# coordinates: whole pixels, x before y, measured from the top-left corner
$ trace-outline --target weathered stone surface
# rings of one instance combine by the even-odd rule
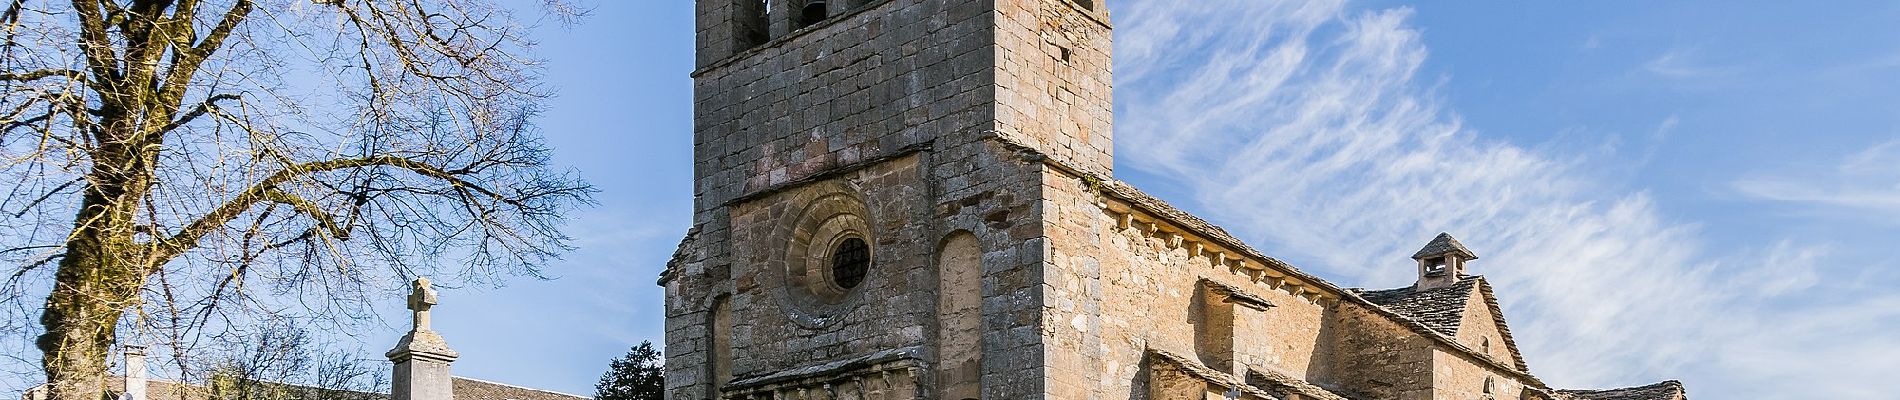
[[[985,399],[1244,398],[1401,399],[1558,399],[1521,361],[1487,283],[1458,280],[1470,253],[1448,237],[1427,247],[1434,256],[1454,255],[1448,271],[1400,291],[1363,292],[1345,289],[1263,254],[1217,227],[1113,179],[1110,55],[1111,26],[1099,0],[832,0],[823,21],[790,20],[808,1],[772,1],[769,16],[747,15],[754,0],[699,0],[699,68],[695,73],[695,223],[660,279],[667,292],[668,391],[671,398],[904,398]],[[862,282],[838,280],[842,246],[850,238],[870,243],[870,267]],[[763,39],[749,38],[756,26],[770,26]]]
[[[413,318],[412,330],[401,338],[395,348],[387,352],[386,356],[393,362],[390,399],[395,400],[454,400],[455,391],[452,381],[451,365],[460,355],[450,348],[442,337],[431,329],[430,310],[438,302],[436,293],[426,278],[417,278],[412,285],[412,292],[408,299]]]

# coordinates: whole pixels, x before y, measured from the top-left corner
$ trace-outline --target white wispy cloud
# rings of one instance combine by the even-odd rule
[[[1410,252],[1440,230],[1453,232],[1485,257],[1474,268],[1494,281],[1533,370],[1555,386],[1596,387],[1643,384],[1671,378],[1685,378],[1699,398],[1870,398],[1869,393],[1900,391],[1900,381],[1865,379],[1870,371],[1900,370],[1899,345],[1900,333],[1891,331],[1900,318],[1889,304],[1900,297],[1848,287],[1822,277],[1830,247],[1765,234],[1760,248],[1712,250],[1698,225],[1669,218],[1645,192],[1621,192],[1582,155],[1556,155],[1477,134],[1417,74],[1429,54],[1407,8],[1365,9],[1333,0],[1141,2],[1117,11],[1117,121],[1123,166],[1176,181],[1190,193],[1186,203],[1259,243],[1265,252],[1285,257],[1345,285],[1393,287],[1411,283]],[[1676,60],[1664,59],[1661,72],[1686,72]],[[1656,127],[1659,136],[1675,128],[1674,118]]]
[[[1741,194],[1756,199],[1797,204],[1806,207],[1809,212],[1825,216],[1848,218],[1860,221],[1900,221],[1900,140],[1875,145],[1845,157],[1830,170],[1816,171],[1792,171],[1778,175],[1740,179],[1730,185]]]
[[[1714,67],[1701,64],[1696,58],[1698,53],[1692,49],[1678,48],[1671,49],[1644,63],[1643,68],[1648,72],[1668,78],[1694,78],[1723,73],[1724,70]]]

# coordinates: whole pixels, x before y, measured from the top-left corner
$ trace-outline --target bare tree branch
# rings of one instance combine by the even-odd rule
[[[343,325],[362,323],[372,293],[414,275],[450,268],[471,282],[518,275],[538,276],[541,266],[568,247],[559,229],[569,208],[587,203],[591,187],[554,168],[533,124],[548,93],[540,85],[541,70],[514,12],[487,0],[326,0],[313,7],[282,7],[255,0],[8,0],[0,5],[0,150],[0,212],[0,250],[0,261],[25,266],[3,287],[51,290],[43,303],[8,298],[8,304],[46,304],[37,314],[0,309],[0,328],[38,322],[41,364],[56,400],[95,400],[112,341],[141,336],[170,345],[182,372],[201,359],[192,352],[275,318],[299,318]],[[560,0],[550,0],[549,12],[570,12]]]
[[[82,79],[82,74],[77,71],[65,69],[42,69],[18,73],[0,73],[0,81],[28,82],[50,77],[62,77],[75,80]]]
[[[164,126],[157,130],[161,134],[169,132],[183,126],[212,109],[218,107],[216,103],[220,101],[233,100],[242,101],[242,96],[235,94],[220,94],[209,97],[191,110],[186,112]]]

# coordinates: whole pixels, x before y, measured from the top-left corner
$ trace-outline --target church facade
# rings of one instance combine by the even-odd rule
[[[658,282],[666,288],[667,391],[677,399],[1685,399],[1679,382],[1603,391],[1553,390],[1532,373],[1517,349],[1489,283],[1466,268],[1478,255],[1443,233],[1414,255],[1419,280],[1405,289],[1363,290],[1340,287],[1254,249],[1221,229],[1113,178],[1110,58],[1112,26],[1103,0],[697,0],[697,65],[694,78],[694,224]]]

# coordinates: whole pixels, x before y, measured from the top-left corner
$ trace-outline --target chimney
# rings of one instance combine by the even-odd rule
[[[437,295],[426,278],[418,278],[412,284],[412,292],[408,297],[409,309],[413,311],[413,327],[386,356],[393,362],[391,400],[453,400],[454,396],[450,368],[450,364],[460,355],[450,349],[443,338],[431,330],[430,309],[438,303]]]
[[[1411,257],[1417,261],[1418,278],[1413,287],[1417,290],[1427,290],[1451,285],[1466,275],[1465,270],[1467,261],[1479,258],[1448,233],[1441,233]]]
[[[147,369],[145,361],[145,347],[136,345],[124,345],[124,392],[122,400],[147,400],[147,383],[146,379]]]

